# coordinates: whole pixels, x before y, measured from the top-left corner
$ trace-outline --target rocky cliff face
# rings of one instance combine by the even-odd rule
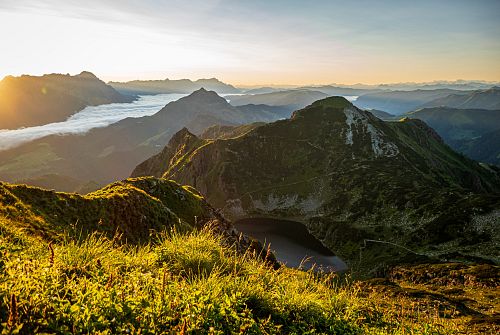
[[[492,258],[498,250],[492,242],[498,235],[499,217],[490,211],[499,207],[499,189],[498,172],[461,156],[446,146],[435,132],[421,121],[406,118],[400,122],[384,122],[365,111],[358,109],[343,98],[334,97],[318,101],[307,107],[294,113],[291,119],[260,126],[239,137],[200,142],[197,148],[190,147],[189,154],[175,156],[166,154],[162,160],[164,177],[194,186],[207,196],[208,200],[231,218],[255,216],[276,217],[301,221],[332,250],[353,263],[359,258],[360,247],[368,240],[382,240],[418,250],[427,255],[444,253],[446,243],[462,244],[464,254],[478,254]],[[377,244],[367,246],[364,252],[371,257],[385,260],[407,252],[402,248]],[[473,224],[474,219],[483,222],[483,228]],[[196,141],[189,135],[190,144]],[[436,250],[430,253],[430,245]],[[478,248],[465,247],[472,245]]]

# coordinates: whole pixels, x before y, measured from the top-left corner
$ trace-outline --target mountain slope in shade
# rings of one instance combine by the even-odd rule
[[[461,156],[444,144],[437,133],[420,120],[405,119],[401,122],[384,122],[365,111],[359,110],[343,98],[334,97],[318,101],[307,107],[294,113],[291,119],[260,126],[241,136],[232,139],[202,140],[185,131],[173,137],[180,139],[163,150],[163,154],[141,164],[158,174],[162,171],[164,176],[195,187],[207,196],[208,200],[230,217],[237,219],[252,216],[276,217],[301,221],[333,251],[352,263],[358,262],[360,249],[365,240],[383,240],[390,244],[368,243],[364,252],[363,264],[375,264],[397,259],[406,254],[405,250],[391,244],[403,245],[426,255],[443,255],[452,244],[462,255],[483,257],[498,260],[499,233],[498,226],[500,204],[498,172]]]
[[[422,120],[438,132],[446,142],[450,142],[464,139],[470,139],[481,136],[483,134],[500,128],[500,110],[470,109],[461,109],[446,107],[435,107],[422,109],[406,114],[405,116]]]
[[[399,117],[394,115],[383,111],[374,109],[370,109],[369,112],[378,118],[382,120],[397,120],[401,118]]]
[[[500,166],[500,128],[497,130],[483,134],[479,137],[469,140],[458,141],[457,145],[463,153],[469,157],[478,161],[484,162]]]
[[[146,160],[137,166],[132,172],[131,177],[148,176],[160,177],[165,174],[170,174],[167,169],[176,165],[176,161],[184,159],[188,155],[194,154],[194,150],[211,143],[217,139],[230,139],[242,136],[256,128],[263,125],[265,123],[253,123],[240,126],[233,126],[215,125],[206,129],[199,138],[193,134],[186,128],[184,128],[175,134],[161,152]]]
[[[212,125],[237,125],[260,121],[270,122],[284,117],[283,110],[272,107],[267,111],[264,105],[240,109],[232,106],[214,92],[201,89],[188,96],[168,104],[154,115],[140,118],[128,118],[104,128],[94,129],[85,134],[61,136],[49,136],[6,151],[0,151],[0,179],[11,182],[30,179],[49,174],[56,174],[75,178],[85,182],[94,181],[101,185],[127,177],[137,164],[160,151],[168,142],[172,135],[184,127],[195,133],[199,134]],[[57,184],[44,186],[56,188]]]
[[[33,126],[62,121],[73,114],[81,110],[87,106],[91,106],[110,103],[131,102],[133,98],[121,95],[111,87],[107,85],[90,72],[84,72],[74,76],[58,74],[50,74],[38,77],[25,75],[18,77],[7,76],[0,83],[0,129],[15,129],[21,127]]]
[[[282,105],[275,106],[263,104],[247,104],[243,105],[236,106],[236,110],[237,109],[243,112],[249,117],[253,114],[255,116],[253,121],[249,122],[258,122],[266,120],[270,120],[275,121],[281,119],[289,118],[291,114],[295,109],[291,106],[280,106]]]
[[[462,109],[479,109],[500,110],[500,87],[492,87],[492,88],[470,92],[467,94],[453,94],[433,100],[424,104],[422,107],[436,107],[443,106]]]
[[[256,128],[265,124],[266,123],[260,122],[255,123],[247,124],[239,126],[231,126],[215,125],[208,128],[204,130],[205,131],[198,136],[202,139],[210,140],[221,139],[229,139],[238,137],[243,135],[251,131]]]
[[[187,128],[183,128],[173,136],[166,147],[161,152],[138,165],[133,171],[131,176],[152,176],[161,177],[170,166],[175,164],[175,162],[184,156],[191,153],[196,149],[210,142],[199,138],[193,134],[189,132]]]
[[[187,94],[199,89],[204,88],[222,94],[230,94],[239,93],[240,90],[231,85],[222,82],[215,78],[209,79],[201,79],[194,81],[188,79],[172,80],[168,79],[162,80],[137,80],[126,82],[110,82],[109,84],[118,91],[125,94],[152,94],[175,93],[182,93]]]
[[[435,107],[433,108],[426,108],[406,114],[410,117],[422,120],[436,130],[448,145],[471,158],[479,161],[500,165],[500,139],[497,134],[500,129],[500,110],[472,109],[461,109],[446,107]]]

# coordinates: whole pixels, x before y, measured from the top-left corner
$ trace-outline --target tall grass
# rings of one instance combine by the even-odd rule
[[[77,241],[68,239],[49,248],[48,242],[30,237],[8,222],[0,220],[0,319],[3,334],[19,333],[96,334],[320,334],[438,334],[452,332],[451,324],[438,318],[429,318],[417,311],[396,314],[387,304],[402,302],[365,291],[362,287],[345,278],[284,268],[275,271],[251,253],[239,254],[232,248],[225,247],[219,237],[207,229],[182,234],[174,231],[164,233],[148,245],[139,246],[117,245],[113,240],[94,234]]]

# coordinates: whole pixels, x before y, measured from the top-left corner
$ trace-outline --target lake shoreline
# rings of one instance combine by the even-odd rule
[[[347,265],[337,256],[310,233],[304,225],[299,222],[295,221],[265,218],[245,218],[235,221],[234,225],[237,230],[258,240],[273,251],[279,261],[290,267],[303,269],[307,270],[312,269],[321,269],[328,272],[343,272],[348,269]]]

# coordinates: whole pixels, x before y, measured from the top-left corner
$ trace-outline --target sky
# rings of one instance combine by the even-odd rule
[[[251,0],[156,1],[150,0],[0,0],[0,78],[9,75],[56,73],[76,74],[84,70],[91,71],[103,80],[123,81],[137,79],[216,78],[237,85],[284,85],[419,82],[456,79],[500,81],[500,0],[339,1]]]

